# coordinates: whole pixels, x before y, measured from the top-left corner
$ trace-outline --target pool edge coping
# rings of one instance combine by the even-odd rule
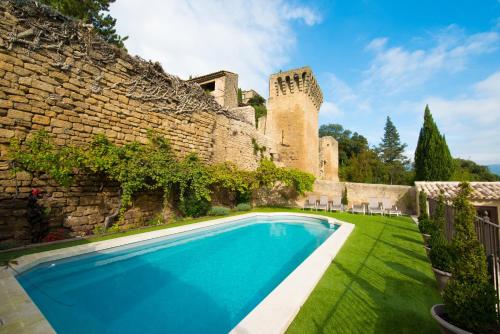
[[[293,278],[296,271],[303,267],[307,263],[313,263],[318,256],[313,257],[319,250],[323,250],[319,258],[324,258],[325,250],[330,258],[329,262],[316,272],[316,277],[320,271],[319,277],[314,279],[314,284],[308,284],[309,290],[305,296],[294,301],[293,305],[300,304],[297,309],[293,308],[279,321],[273,321],[279,323],[286,323],[286,327],[278,326],[280,330],[271,333],[281,333],[286,330],[300,308],[314,288],[332,260],[353,229],[355,225],[330,217],[306,213],[286,212],[254,212],[245,214],[212,220],[127,236],[80,245],[25,255],[17,259],[17,264],[11,264],[11,268],[0,269],[0,300],[7,301],[0,308],[0,332],[36,333],[56,333],[48,321],[16,279],[16,275],[30,269],[43,262],[53,261],[134,243],[195,230],[238,220],[259,216],[299,216],[321,219],[341,226],[296,268],[230,332],[239,334],[244,333],[259,333],[252,330],[253,326],[251,321],[244,321],[252,315],[251,319],[266,309],[269,297],[279,291],[281,286]],[[348,233],[343,239],[340,246],[336,247],[332,241],[339,241],[334,236]],[[273,297],[269,305],[274,305],[279,298]],[[327,244],[336,248],[332,253],[327,248]],[[267,318],[275,318],[274,314],[269,314]]]

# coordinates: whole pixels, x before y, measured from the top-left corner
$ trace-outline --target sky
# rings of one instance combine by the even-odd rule
[[[111,5],[111,15],[117,19],[117,33],[129,36],[125,44],[131,54],[161,63],[165,71],[185,79],[223,69],[239,74],[239,86],[243,89],[254,89],[268,98],[268,77],[273,73],[307,65],[312,68],[324,95],[324,101],[319,114],[319,124],[338,123],[365,136],[372,146],[380,143],[387,115],[391,117],[407,147],[407,155],[412,159],[427,103],[439,128],[444,133],[453,156],[473,160],[481,164],[500,163],[500,0],[422,0],[416,1],[370,0],[295,1],[275,0],[150,0],[146,1],[118,0]]]

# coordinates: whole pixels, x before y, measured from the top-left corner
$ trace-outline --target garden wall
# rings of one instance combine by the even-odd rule
[[[49,217],[52,226],[66,226],[74,233],[88,233],[95,226],[103,223],[105,216],[115,211],[118,205],[118,190],[116,186],[94,178],[82,177],[72,187],[62,188],[49,179],[34,179],[24,172],[13,177],[7,151],[9,142],[14,136],[23,140],[33,131],[44,129],[49,132],[57,145],[77,145],[91,141],[96,134],[103,133],[115,143],[121,144],[135,140],[145,143],[148,130],[152,129],[170,140],[173,149],[180,157],[194,151],[206,162],[232,161],[243,168],[251,169],[257,166],[258,158],[252,145],[252,139],[261,140],[250,117],[223,108],[196,84],[188,83],[164,72],[158,63],[146,62],[102,41],[91,28],[66,18],[41,5],[36,5],[31,1],[1,1],[0,6],[0,244],[24,243],[29,240],[29,228],[25,216],[26,200],[32,187],[39,187],[45,192],[43,202],[51,209]],[[161,210],[161,195],[156,194],[136,202],[126,215],[127,220],[132,223],[148,220]]]
[[[340,198],[342,194],[342,191],[346,186],[348,194],[349,206],[355,204],[368,203],[370,198],[378,198],[380,199],[387,198],[397,205],[400,210],[407,214],[415,214],[416,210],[415,206],[416,198],[415,188],[411,186],[390,185],[380,184],[351,183],[349,182],[337,182],[321,180],[317,180],[314,185],[314,191],[310,194],[314,194],[318,196],[322,195],[326,195],[330,197],[330,199],[336,198]],[[307,197],[307,195],[300,203],[301,205]]]

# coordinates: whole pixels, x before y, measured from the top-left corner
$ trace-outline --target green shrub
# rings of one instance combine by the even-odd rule
[[[201,199],[196,199],[196,197],[191,195],[187,195],[189,196],[184,198],[179,205],[179,209],[184,216],[192,217],[196,218],[197,217],[205,216],[210,208],[210,202],[203,198]]]
[[[252,206],[248,203],[241,203],[236,206],[237,211],[250,211],[252,208]]]
[[[452,242],[452,248],[454,259],[451,279],[444,291],[443,297],[448,315],[452,323],[457,326],[472,332],[484,333],[496,322],[496,293],[489,279],[485,253],[483,247],[478,240],[474,228],[475,211],[468,199],[471,192],[470,185],[465,182],[460,185],[460,190],[453,202],[455,213],[455,233]]]
[[[214,206],[208,211],[208,215],[211,216],[224,216],[229,214],[231,210],[229,208],[225,207],[218,206]]]
[[[432,234],[429,241],[429,245],[431,249],[429,253],[429,257],[433,267],[442,271],[450,272],[452,267],[452,259],[451,248],[449,243],[444,234],[440,229],[436,229]]]
[[[431,237],[429,241],[429,245],[431,248],[429,255],[430,260],[434,268],[447,272],[451,272],[452,262],[451,246],[445,235],[445,201],[443,192],[441,192],[438,199],[436,209],[433,217],[434,227]]]
[[[345,206],[349,205],[348,204],[348,194],[347,189],[345,186],[343,192],[342,190],[341,204],[343,204]]]
[[[435,225],[433,221],[432,220],[427,218],[424,218],[419,221],[418,227],[421,233],[426,234],[432,234],[432,233],[435,229]]]
[[[419,204],[419,218],[418,216],[419,221],[422,219],[426,219],[428,218],[427,207],[427,195],[422,191],[420,191],[419,194],[418,198]]]

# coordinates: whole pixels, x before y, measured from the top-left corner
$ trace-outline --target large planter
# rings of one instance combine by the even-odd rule
[[[435,277],[438,283],[438,289],[441,294],[446,287],[452,275],[452,274],[448,272],[442,271],[433,267],[432,267]]]
[[[427,246],[424,246],[424,248],[426,252],[427,257],[429,257],[430,252],[431,248]]]
[[[424,241],[425,245],[429,245],[428,244],[431,237],[431,235],[429,234],[422,234]]]
[[[446,316],[446,312],[445,314],[444,304],[435,304],[431,309],[431,313],[432,317],[436,320],[440,328],[441,334],[472,334],[472,333],[455,326],[447,321]]]

